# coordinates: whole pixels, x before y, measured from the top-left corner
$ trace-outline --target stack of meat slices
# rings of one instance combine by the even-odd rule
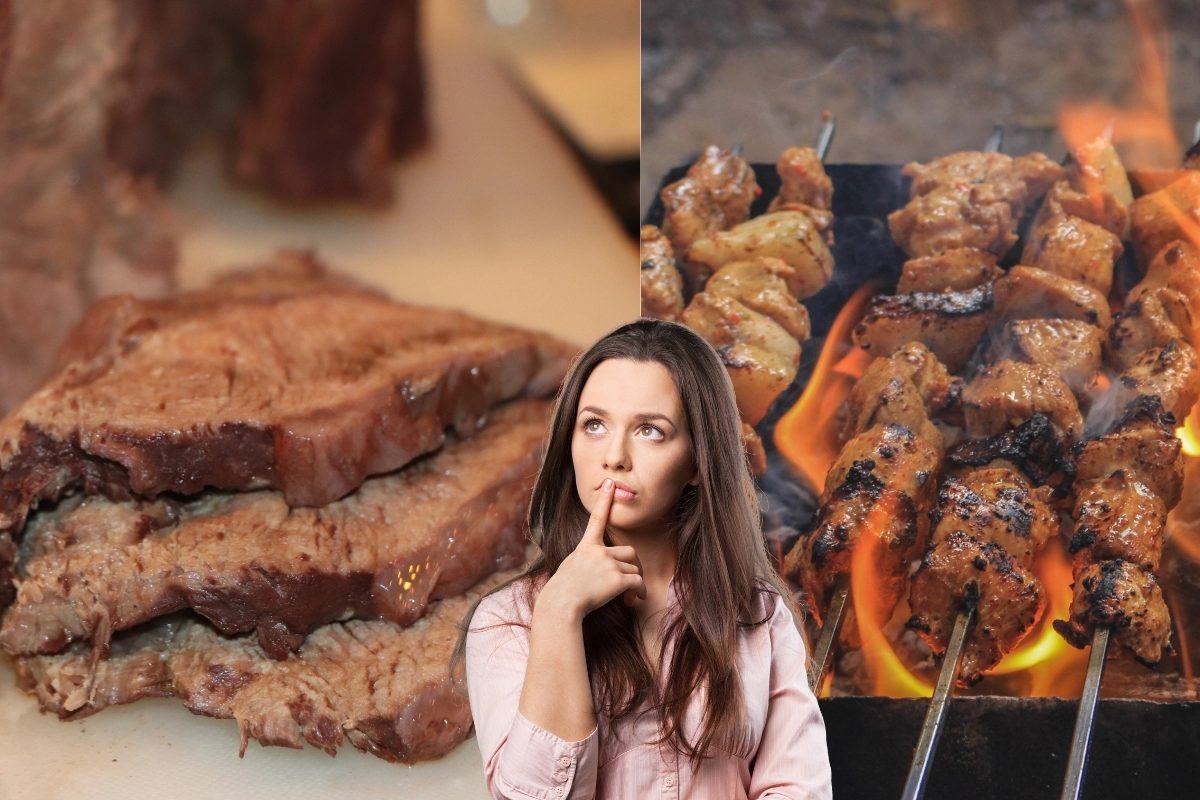
[[[574,348],[547,337],[444,311],[405,306],[328,274],[305,254],[281,253],[271,264],[218,281],[212,288],[153,303],[122,296],[95,306],[69,339],[54,377],[0,424],[0,495],[7,611],[0,629],[0,645],[15,656],[22,686],[61,717],[78,717],[150,695],[178,695],[194,712],[238,719],[244,737],[297,747],[305,740],[332,753],[342,740],[392,761],[438,757],[469,732],[469,709],[448,675],[448,652],[472,595],[524,561],[524,518],[551,404]]]

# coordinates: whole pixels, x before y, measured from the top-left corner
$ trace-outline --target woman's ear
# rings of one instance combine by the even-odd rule
[[[691,478],[687,482],[687,484],[694,487],[699,485],[700,480],[699,471],[693,466],[693,473]]]

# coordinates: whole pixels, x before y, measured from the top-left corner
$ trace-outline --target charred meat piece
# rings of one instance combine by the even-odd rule
[[[789,280],[789,290],[798,301],[814,294],[826,285],[831,277],[834,265],[833,258],[822,237],[822,230],[813,217],[796,210],[782,210],[755,217],[731,229],[712,234],[695,242],[687,251],[687,261],[701,271],[708,271],[704,279],[727,264],[737,261],[749,261],[761,256],[780,259],[795,271],[795,278]]]
[[[939,491],[937,508],[931,513],[932,529],[930,537],[931,545],[947,540],[954,531],[964,531],[980,542],[998,544],[1026,569],[1031,568],[1035,556],[1050,537],[1058,534],[1058,514],[1048,506],[1049,487],[1032,488],[1026,480],[1010,469],[993,468],[972,471],[961,479],[947,478]]]
[[[195,618],[179,615],[162,618],[149,627],[118,638],[108,659],[93,662],[86,649],[77,646],[62,655],[25,657],[15,661],[20,689],[36,696],[42,709],[65,719],[85,718],[109,706],[130,703],[146,697],[178,697],[193,714],[238,721],[243,754],[251,737],[262,744],[303,749],[305,742],[333,756],[346,739],[356,748],[389,761],[409,763],[441,757],[462,742],[472,728],[466,693],[448,673],[448,664],[465,617],[480,595],[516,574],[509,570],[457,597],[434,603],[426,617],[407,629],[385,621],[352,621],[324,626],[312,633],[295,656],[285,661],[272,660],[250,636],[227,638]]]
[[[966,472],[998,462],[1013,465],[1038,485],[1044,485],[1056,475],[1064,471],[1065,456],[1061,434],[1046,415],[1038,413],[1019,426],[987,439],[969,441],[953,449],[947,456],[946,462],[948,467],[955,470]]]
[[[1017,426],[1039,413],[1046,415],[1069,442],[1079,441],[1084,431],[1084,423],[1074,396],[1065,382],[1052,370],[1039,365],[1010,361],[1002,361],[982,369],[963,389],[963,405],[968,434],[973,439],[990,437]]]
[[[793,268],[779,259],[760,257],[750,261],[731,262],[720,268],[707,282],[705,292],[711,296],[724,296],[733,298],[775,321],[800,343],[805,341],[810,337],[811,323],[807,309],[797,301],[791,289],[800,287],[798,277]]]
[[[966,291],[992,282],[1004,273],[996,265],[997,258],[994,254],[974,248],[957,248],[940,254],[915,258],[905,262],[896,290],[897,295],[918,292]]]
[[[1046,607],[1046,598],[1039,581],[999,544],[981,541],[963,530],[953,530],[942,540],[931,544],[912,580],[910,603],[914,613],[906,625],[918,633],[938,657],[945,653],[959,607],[968,602],[975,603],[976,620],[964,647],[958,682],[965,686],[974,685],[1008,653],[1014,649],[1042,616]]]
[[[800,343],[775,321],[745,305],[735,298],[703,292],[695,296],[684,311],[680,321],[698,333],[711,344],[721,358],[731,378],[739,411],[744,421],[752,425],[760,422],[773,402],[791,383],[797,372],[800,354]]]
[[[882,358],[873,360],[852,388],[847,400],[848,412],[841,438],[846,441],[878,424],[892,423],[904,426],[924,439],[940,452],[944,449],[942,434],[930,419],[930,413],[920,390],[910,376],[912,369],[902,358]]]
[[[815,149],[810,147],[791,147],[782,153],[777,163],[776,168],[781,180],[781,187],[768,210],[775,211],[788,204],[801,204],[817,209],[830,210],[832,201],[833,186]]]
[[[276,491],[206,495],[186,503],[170,500],[116,503],[100,498],[61,503],[58,509],[35,515],[30,532],[35,553],[24,565],[16,599],[0,629],[0,644],[11,653],[54,653],[73,640],[88,640],[103,652],[112,634],[178,609],[193,608],[226,634],[257,630],[260,646],[275,658],[285,658],[315,626],[354,616],[410,624],[424,613],[430,601],[457,594],[491,573],[519,564],[524,545],[522,526],[544,435],[549,403],[530,400],[501,409],[493,422],[471,439],[447,445],[441,452],[404,470],[368,481],[352,496],[317,509],[291,509]]]
[[[972,247],[1002,255],[1017,241],[1016,226],[1026,205],[1043,194],[1062,174],[1062,169],[1039,153],[1015,159],[998,153],[962,152],[938,158],[927,164],[909,163],[902,172],[913,179],[910,202],[903,208],[889,215],[889,226],[896,243],[912,257],[933,255],[957,248]]]
[[[1172,339],[1163,347],[1142,351],[1112,385],[1116,407],[1122,409],[1139,396],[1159,396],[1165,410],[1174,415],[1177,421],[1186,419],[1200,395],[1200,374],[1197,363],[1196,351],[1182,339]]]
[[[1156,575],[1161,557],[1167,512],[1164,502],[1150,488],[1136,480],[1131,470],[1117,470],[1105,479],[1092,482],[1078,492],[1074,513],[1077,525],[1069,548],[1075,556],[1075,569],[1077,573],[1090,564],[1110,560],[1122,559]]]
[[[1130,403],[1105,434],[1097,438],[1086,439],[1076,444],[1071,452],[1075,482],[1080,486],[1102,479],[1121,469],[1132,473],[1132,477],[1149,488],[1163,503],[1168,511],[1181,499],[1183,480],[1183,462],[1181,456],[1181,442],[1174,436],[1175,418],[1164,410],[1158,396],[1141,396]]]
[[[1180,178],[1161,189],[1138,198],[1131,207],[1132,235],[1139,264],[1144,266],[1149,264],[1165,247],[1178,240],[1194,241],[1192,233],[1200,220],[1200,172],[1187,171]]]
[[[1097,225],[1064,213],[1049,217],[1036,227],[1029,239],[1022,255],[1022,264],[1038,268],[1093,287],[1106,297],[1111,289],[1114,263],[1124,250],[1117,236]]]
[[[1111,325],[1112,317],[1106,297],[1093,287],[1034,267],[1014,266],[1002,277],[995,281],[993,288],[997,315],[1003,319],[1053,318],[1078,319],[1105,330]]]
[[[663,231],[670,240],[676,254],[684,256],[693,242],[744,222],[748,217],[751,204],[760,191],[755,180],[753,170],[746,161],[714,145],[707,147],[701,156],[690,168],[684,178],[664,188],[660,194],[664,208]],[[701,281],[692,291],[699,291],[704,286]]]
[[[992,288],[987,285],[965,292],[917,293],[905,295],[876,295],[871,301],[863,318],[853,331],[853,342],[877,357],[887,357],[909,342],[919,342],[929,348],[950,373],[958,372],[965,366],[994,318]]]
[[[1109,332],[1107,353],[1108,361],[1118,370],[1125,370],[1132,366],[1139,355],[1146,350],[1164,347],[1172,340],[1190,341],[1193,330],[1193,322],[1185,296],[1169,287],[1142,292],[1138,297],[1116,314]]]
[[[1102,330],[1081,320],[1061,319],[1027,319],[1008,322],[1000,334],[993,340],[987,356],[989,362],[1012,360],[1038,365],[1057,372],[1075,394],[1079,394],[1100,368],[1102,352]]]
[[[890,360],[901,368],[921,394],[930,417],[941,416],[957,404],[961,394],[962,380],[952,376],[930,349],[918,342],[911,342],[892,353]]]
[[[1090,644],[1095,627],[1099,625],[1111,626],[1113,639],[1129,655],[1148,666],[1157,665],[1164,653],[1170,652],[1170,617],[1155,576],[1126,561],[1113,560],[1087,566],[1075,580],[1069,621],[1055,620],[1054,627],[1073,647],[1082,648]]]
[[[903,591],[909,561],[923,550],[928,527],[928,512],[932,505],[941,459],[940,453],[923,439],[901,425],[877,425],[846,443],[827,476],[815,531],[801,538],[785,559],[784,573],[801,584],[807,603],[818,622],[823,618],[825,605],[839,575],[849,574],[852,554],[863,536],[872,536],[882,595],[879,611],[889,618]]]
[[[1065,212],[1101,226],[1124,241],[1130,236],[1130,208],[1133,201],[1132,190],[1127,173],[1111,141],[1104,136],[1071,149],[1071,163],[1067,168],[1068,183],[1059,182],[1051,190],[1046,201],[1055,203]]]
[[[641,299],[641,316],[670,321],[678,321],[683,309],[682,276],[676,265],[669,240],[655,226],[647,225],[641,228],[640,241],[641,262],[640,269]]]
[[[1167,288],[1181,293],[1186,299],[1193,324],[1200,322],[1200,251],[1191,241],[1175,241],[1166,246],[1153,258],[1143,279],[1130,292],[1126,299],[1126,305],[1130,305],[1142,295],[1161,288]],[[1194,331],[1186,331],[1189,341],[1196,341]]]

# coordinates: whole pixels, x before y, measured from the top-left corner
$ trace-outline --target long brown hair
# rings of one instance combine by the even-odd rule
[[[580,394],[595,367],[610,358],[659,363],[669,371],[679,391],[699,479],[698,485],[686,487],[672,515],[678,551],[674,584],[680,610],[663,633],[663,653],[673,644],[666,682],[661,689],[643,647],[635,614],[618,597],[583,618],[583,639],[597,713],[616,721],[648,703],[657,713],[663,740],[694,762],[709,755],[712,747],[737,752],[746,733],[743,692],[736,661],[738,627],[765,623],[773,605],[756,603],[764,595],[778,594],[790,605],[792,597],[771,563],[762,538],[755,492],[741,438],[741,426],[730,380],[716,352],[697,334],[680,324],[644,319],[620,327],[598,341],[575,360],[556,399],[545,456],[532,495],[528,519],[530,532],[541,552],[516,582],[523,582],[531,609],[536,587],[553,574],[581,540],[590,516],[577,495],[571,445]],[[697,739],[688,742],[682,729],[685,711],[701,689],[704,702]],[[461,665],[467,630],[465,625],[452,664]]]

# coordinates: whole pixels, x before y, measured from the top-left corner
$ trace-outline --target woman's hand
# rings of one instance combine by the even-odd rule
[[[539,598],[549,595],[555,605],[572,613],[579,620],[623,592],[625,605],[632,606],[638,598],[646,598],[646,588],[641,572],[641,565],[634,548],[630,546],[607,546],[603,540],[616,487],[611,479],[606,479],[602,485],[588,525],[576,549],[564,559],[556,573],[548,582]]]

